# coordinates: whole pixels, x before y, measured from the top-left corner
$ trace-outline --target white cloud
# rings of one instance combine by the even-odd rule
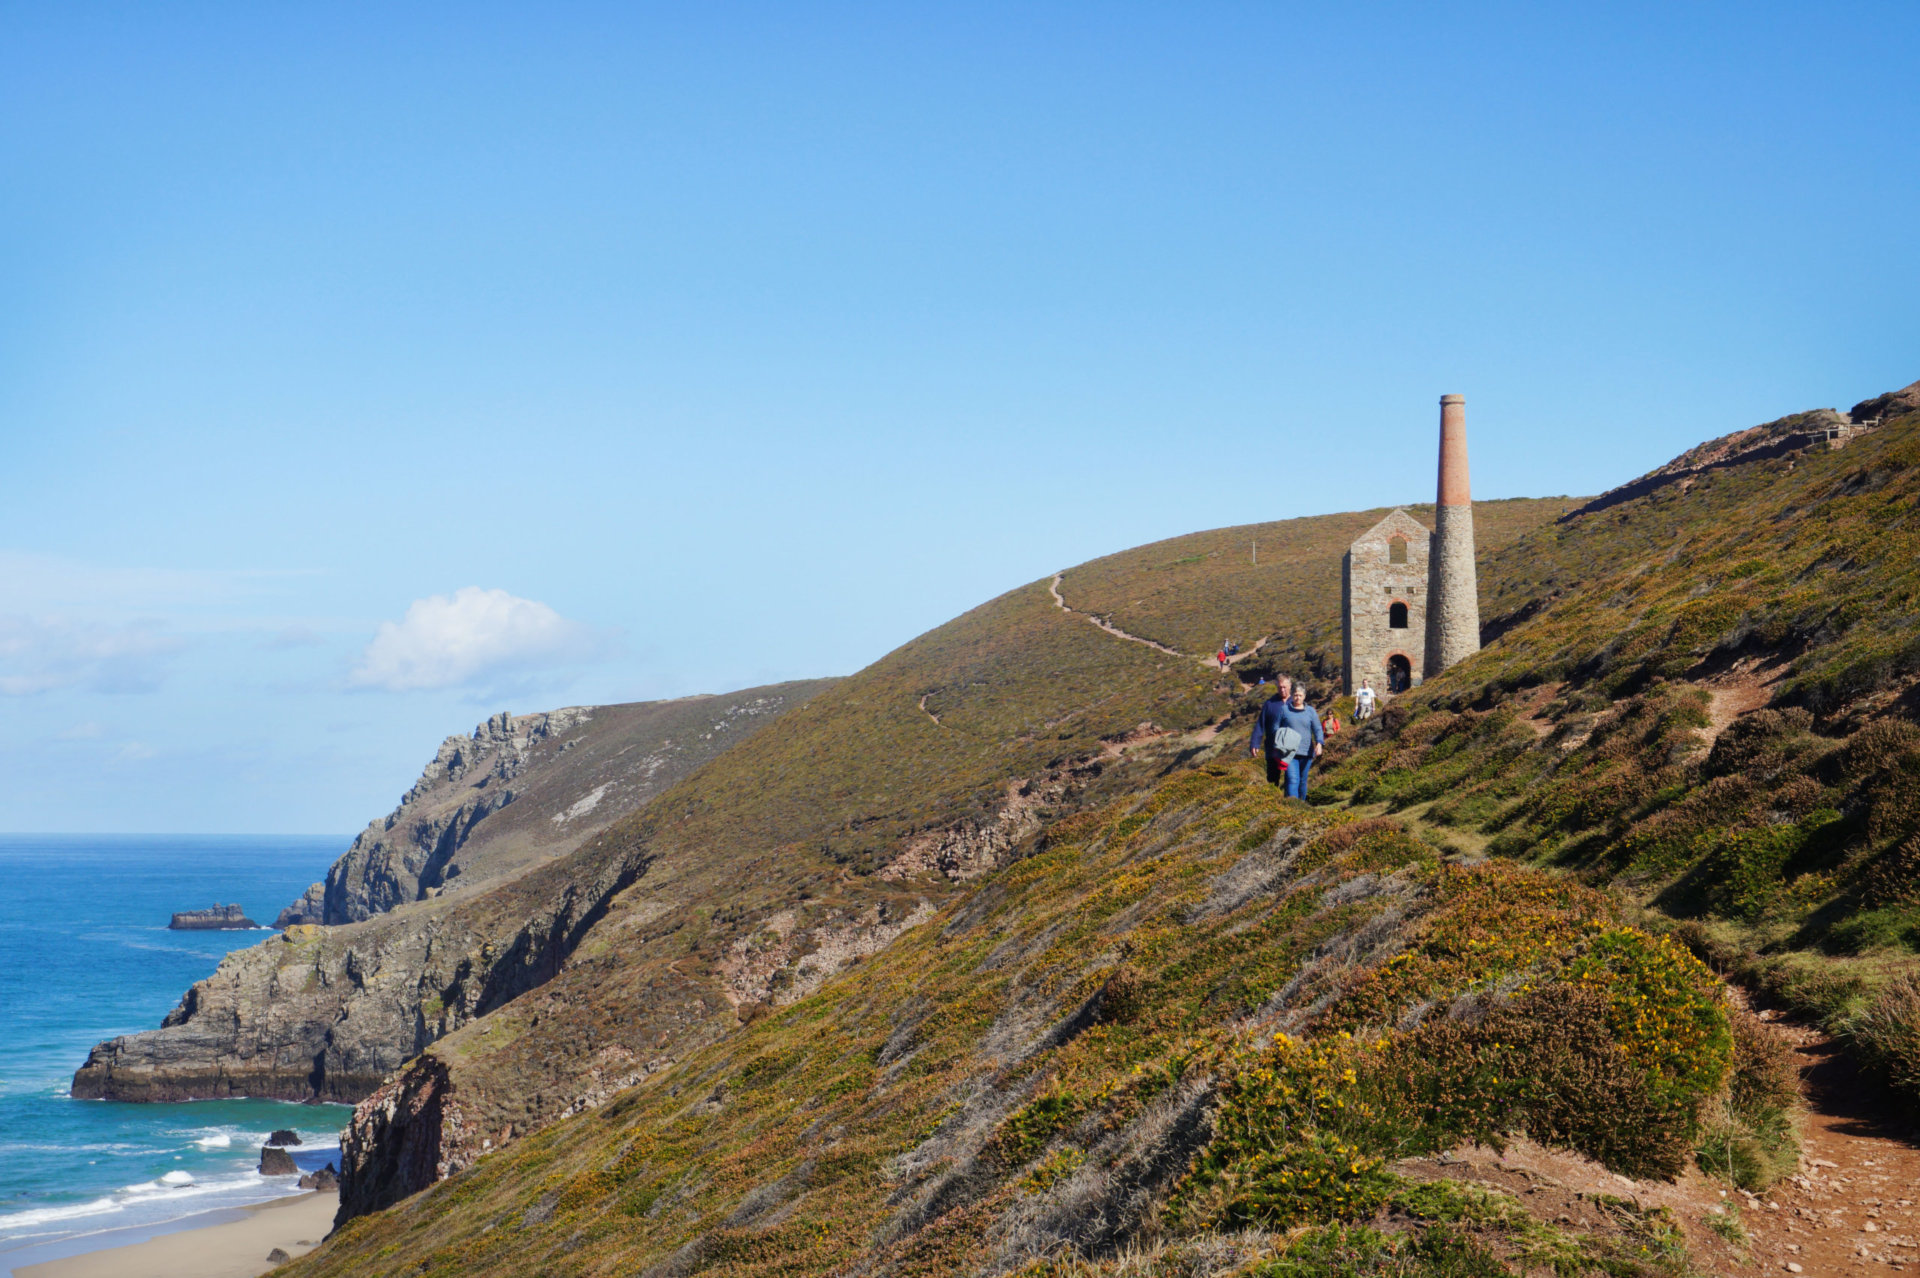
[[[59,618],[0,615],[0,695],[24,696],[72,686],[103,693],[143,693],[155,690],[163,678],[166,659],[181,648],[180,640],[161,632],[157,623],[146,621],[110,624]]]
[[[412,602],[401,622],[383,622],[348,679],[350,686],[403,691],[470,685],[489,679],[518,677],[590,660],[604,652],[605,640],[590,628],[562,617],[546,604],[514,596],[503,590],[469,586],[449,596],[435,595]]]

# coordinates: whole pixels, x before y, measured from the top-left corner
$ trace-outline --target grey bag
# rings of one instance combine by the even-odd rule
[[[1304,753],[1305,737],[1298,729],[1283,725],[1275,728],[1270,746],[1276,753],[1288,756],[1295,756]]]

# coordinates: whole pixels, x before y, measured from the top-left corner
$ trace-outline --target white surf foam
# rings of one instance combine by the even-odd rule
[[[84,1202],[0,1214],[0,1241],[14,1244],[28,1238],[75,1232],[72,1224],[85,1220],[91,1228],[109,1227],[104,1220],[96,1224],[87,1218],[114,1216],[111,1227],[158,1222],[219,1207],[264,1201],[295,1191],[289,1181],[282,1184],[251,1171],[199,1181],[184,1172],[169,1172],[154,1180],[128,1185],[111,1195]],[[188,1175],[187,1182],[168,1179]]]

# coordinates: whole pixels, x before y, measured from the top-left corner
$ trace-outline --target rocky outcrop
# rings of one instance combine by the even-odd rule
[[[528,715],[495,714],[464,736],[449,736],[392,813],[368,826],[318,883],[281,911],[276,926],[309,923],[335,925],[362,921],[410,902],[480,887],[566,853],[746,736],[814,695],[830,681],[809,681],[671,701],[563,709]]]
[[[260,925],[247,917],[239,904],[216,905],[208,909],[182,911],[173,913],[169,925],[169,930],[257,930]]]
[[[325,922],[325,882],[316,882],[310,886],[302,896],[282,910],[276,919],[274,926],[279,929],[305,924],[320,924]]]
[[[330,870],[324,883],[315,885],[280,916],[291,921],[337,924],[364,920],[441,888],[451,873],[458,873],[452,859],[484,819],[515,801],[514,781],[526,769],[538,746],[591,720],[594,707],[575,707],[547,713],[518,716],[500,712],[478,725],[469,736],[449,736],[392,814],[369,825]],[[312,917],[315,889],[319,888],[319,917]]]
[[[1850,411],[1849,419],[1855,425],[1879,425],[1920,411],[1920,380],[1901,389],[1856,404]]]
[[[262,1146],[258,1170],[260,1174],[265,1176],[298,1175],[298,1169],[291,1155],[282,1147],[271,1145]]]
[[[336,1226],[357,1215],[379,1210],[443,1178],[458,1167],[450,1166],[441,1152],[447,1127],[463,1128],[459,1107],[451,1099],[451,1088],[445,1064],[428,1055],[358,1107],[341,1136],[342,1170]],[[450,1143],[459,1146],[472,1143],[457,1138]]]
[[[1609,491],[1560,517],[1562,524],[1678,484],[1683,493],[1714,470],[1781,457],[1808,449],[1843,448],[1851,440],[1920,409],[1920,381],[1900,389],[1860,402],[1844,415],[1831,408],[1795,414],[1702,443],[1634,481]]]
[[[338,1187],[337,1168],[331,1163],[320,1170],[302,1175],[297,1182],[299,1188],[326,1192],[335,1191]]]
[[[341,929],[294,924],[275,940],[228,955],[212,976],[194,985],[158,1029],[124,1036],[97,1045],[72,1080],[73,1097],[164,1102],[237,1096],[355,1102],[375,1091],[391,1072],[447,1033],[551,978],[613,897],[644,874],[648,857],[637,851],[576,867],[567,863],[546,866],[467,910],[436,901]]]

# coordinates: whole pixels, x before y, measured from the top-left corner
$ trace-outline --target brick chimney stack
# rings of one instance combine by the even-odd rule
[[[1442,396],[1436,513],[1428,564],[1427,623],[1423,676],[1428,679],[1480,649],[1476,570],[1463,395]]]

